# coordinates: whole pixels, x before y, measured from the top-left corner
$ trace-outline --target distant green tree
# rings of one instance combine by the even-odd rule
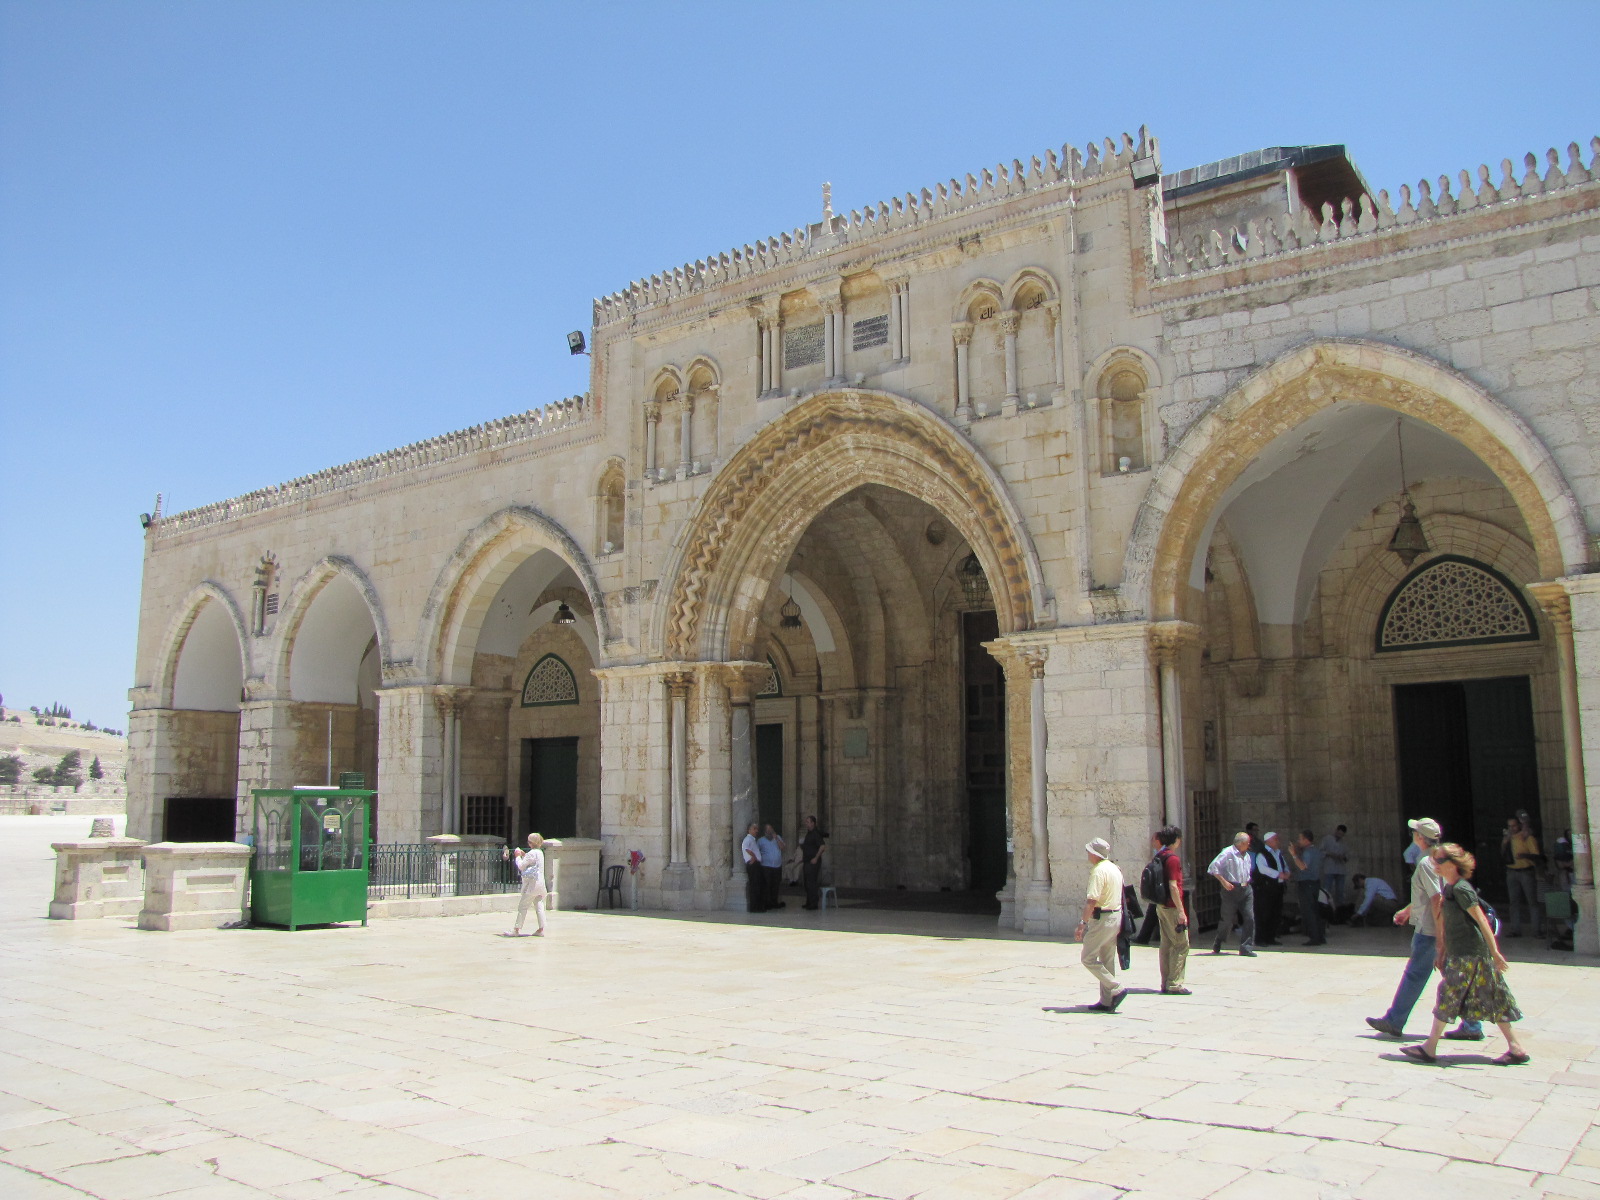
[[[90,765],[88,774],[90,779],[96,780],[103,779],[104,773],[99,758],[95,756]]]
[[[0,785],[14,785],[19,783],[24,765],[23,759],[19,756],[13,754],[11,755],[0,756]]]
[[[55,781],[55,768],[49,767],[41,767],[33,770],[32,775],[35,782],[44,785],[53,785]]]
[[[76,790],[82,786],[83,778],[81,771],[81,753],[77,750],[71,750],[64,755],[54,770],[52,783],[56,786],[70,786]]]

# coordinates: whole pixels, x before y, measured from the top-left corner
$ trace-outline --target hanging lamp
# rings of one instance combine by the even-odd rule
[[[576,617],[574,613],[564,600],[558,604],[556,612],[552,618],[553,623],[563,625],[570,625],[575,623]]]
[[[1400,478],[1402,487],[1401,502],[1402,513],[1387,548],[1398,556],[1408,570],[1417,558],[1431,550],[1409,492],[1405,468],[1403,444],[1403,421],[1397,418],[1397,444],[1399,452]]]
[[[787,599],[780,609],[780,627],[788,629],[797,629],[802,627],[801,611],[793,596],[791,579],[785,575],[785,587]]]

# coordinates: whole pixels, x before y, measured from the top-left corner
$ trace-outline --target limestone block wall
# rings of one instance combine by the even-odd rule
[[[661,873],[668,863],[668,700],[662,670],[651,667],[604,668],[595,673],[600,683],[601,815],[602,865],[625,863],[633,849],[643,853],[647,861],[638,885],[641,905],[661,907]]]

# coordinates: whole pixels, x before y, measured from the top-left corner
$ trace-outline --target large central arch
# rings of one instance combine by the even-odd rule
[[[1514,498],[1530,532],[1541,573],[1553,579],[1587,561],[1587,536],[1580,508],[1548,450],[1524,421],[1465,377],[1418,353],[1357,339],[1321,340],[1295,349],[1248,378],[1188,430],[1152,480],[1124,556],[1123,607],[1159,620],[1183,616],[1184,585],[1215,507],[1256,456],[1280,436],[1338,401],[1378,405],[1427,423],[1461,443],[1493,471]]]
[[[711,485],[696,517],[679,540],[661,638],[667,654],[680,660],[736,660],[750,656],[757,633],[765,590],[812,521],[836,500],[864,484],[877,483],[918,497],[940,513],[971,546],[991,584],[1001,633],[1010,633],[1045,625],[1047,609],[1041,568],[1022,520],[1001,479],[958,432],[920,404],[876,390],[843,389],[814,396],[777,419],[735,455]]]

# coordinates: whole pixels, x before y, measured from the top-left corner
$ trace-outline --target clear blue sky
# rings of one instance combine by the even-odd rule
[[[61,701],[101,724],[125,727],[143,547],[137,516],[163,491],[173,512],[584,390],[587,360],[568,357],[562,335],[589,325],[590,299],[640,276],[816,219],[824,179],[846,210],[1014,158],[1150,125],[1169,171],[1265,145],[1346,142],[1373,186],[1385,187],[1600,134],[1594,54],[1600,9],[1595,3],[1283,4],[740,3],[188,2],[0,0],[0,687],[9,706]]]

